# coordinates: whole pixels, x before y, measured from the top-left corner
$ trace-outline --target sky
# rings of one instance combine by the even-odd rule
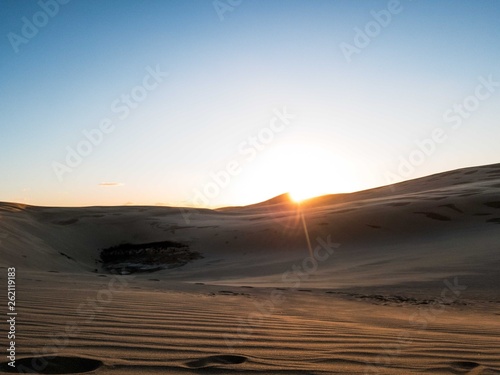
[[[0,0],[0,175],[0,200],[45,206],[152,205],[215,207],[256,203],[288,191],[298,199],[315,195],[362,190],[459,168],[500,162],[500,48],[500,1],[419,0],[361,1],[291,0],[183,0],[176,1],[84,0]]]

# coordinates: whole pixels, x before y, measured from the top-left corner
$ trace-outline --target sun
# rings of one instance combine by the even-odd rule
[[[316,195],[308,193],[307,190],[296,189],[296,190],[289,191],[288,194],[291,200],[296,203],[300,203],[305,200],[313,197],[316,196]]]
[[[354,191],[357,180],[356,171],[347,160],[330,148],[323,146],[319,143],[308,143],[296,142],[296,143],[280,146],[274,155],[270,155],[276,159],[266,161],[275,165],[274,172],[275,178],[269,179],[282,188],[276,190],[287,191],[292,201],[299,203],[308,199],[323,195],[335,193]]]
[[[244,176],[234,182],[234,189],[251,202],[260,202],[287,192],[291,202],[300,203],[308,199],[329,194],[352,192],[358,190],[360,177],[356,167],[352,160],[347,159],[341,151],[336,149],[330,142],[314,139],[305,139],[289,139],[285,142],[273,145],[261,153],[257,159],[246,167]]]

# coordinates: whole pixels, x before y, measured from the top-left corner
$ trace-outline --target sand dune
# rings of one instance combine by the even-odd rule
[[[296,205],[284,195],[255,205],[214,210],[165,207],[102,207],[68,208],[35,207],[12,203],[0,203],[1,279],[5,285],[6,267],[17,267],[18,320],[17,345],[18,365],[37,369],[38,373],[159,374],[403,374],[418,373],[441,374],[500,374],[500,250],[500,164],[448,172],[394,185],[355,193],[319,197]],[[133,274],[120,275],[121,266],[102,264],[101,250],[127,243],[135,245]],[[163,242],[176,242],[200,256],[184,256],[181,262],[171,262],[172,251],[153,256],[139,245]],[[156,262],[155,272],[136,272],[145,263]],[[2,327],[0,337],[6,337],[6,327]],[[1,364],[0,372],[9,370],[6,364]]]

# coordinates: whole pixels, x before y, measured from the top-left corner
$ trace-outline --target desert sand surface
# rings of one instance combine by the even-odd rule
[[[39,207],[0,202],[0,281],[6,292],[7,268],[16,267],[16,366],[42,373],[151,374],[500,374],[500,164],[462,169],[356,193],[325,196],[294,204],[284,195],[252,206],[209,209],[134,206],[69,208]],[[122,244],[147,244],[170,241],[183,245],[156,262],[153,273],[142,262],[144,251],[128,262],[123,259],[111,265],[102,262],[101,251]],[[7,324],[1,325],[0,342],[7,349]],[[0,373],[13,372],[3,356]],[[186,255],[181,264],[169,260],[181,253]],[[7,311],[6,293],[2,292],[2,308]]]

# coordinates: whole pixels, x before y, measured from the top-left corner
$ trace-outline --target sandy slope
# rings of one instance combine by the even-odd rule
[[[400,374],[425,372],[435,374],[500,374],[500,273],[500,164],[454,171],[386,187],[351,194],[320,197],[297,206],[283,196],[256,205],[215,210],[204,210],[152,207],[43,208],[7,203],[0,203],[1,283],[5,285],[6,267],[17,267],[19,314],[17,349],[19,358],[39,355],[44,347],[51,345],[47,352],[63,356],[90,358],[103,362],[96,372],[104,374],[169,373],[343,374],[352,373]],[[166,240],[184,242],[204,256],[180,268],[129,276],[106,275],[99,261],[99,249],[126,242],[141,243]],[[80,362],[60,358],[60,367],[67,372],[93,368],[91,362]],[[54,372],[58,359],[44,369]],[[312,248],[308,248],[306,232]],[[4,325],[0,337],[5,338]]]

